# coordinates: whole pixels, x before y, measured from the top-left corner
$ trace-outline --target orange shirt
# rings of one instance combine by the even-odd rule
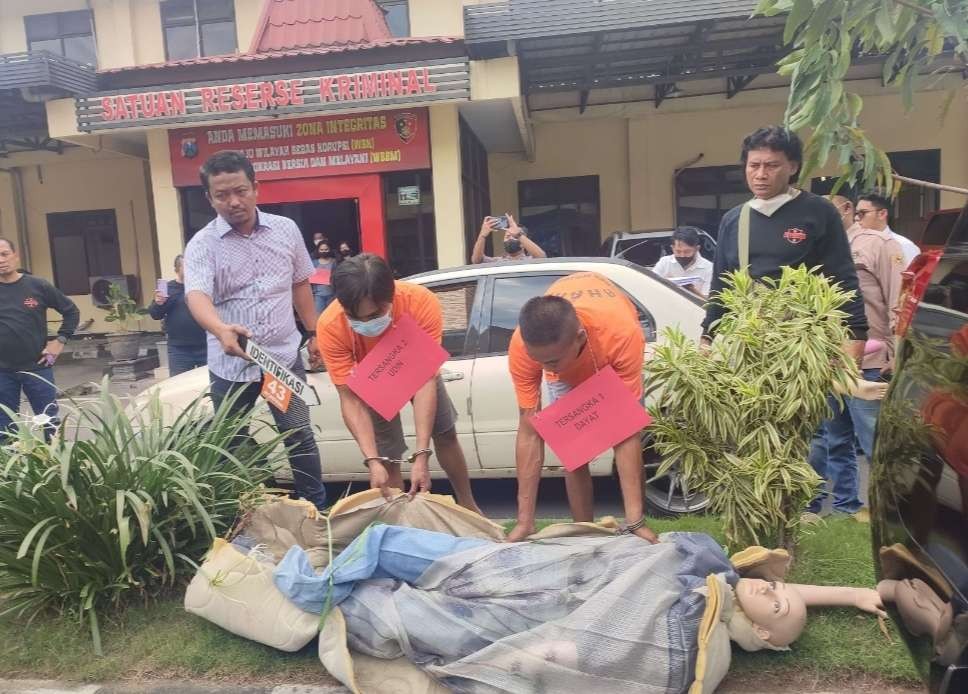
[[[571,302],[587,335],[587,344],[578,358],[569,368],[560,373],[545,373],[545,378],[550,381],[560,380],[571,386],[577,386],[602,368],[610,364],[637,399],[641,399],[643,391],[642,372],[644,357],[645,342],[634,305],[622,291],[606,278],[595,273],[585,272],[570,275],[559,280],[550,286],[545,295],[561,296]],[[543,367],[528,355],[518,327],[513,334],[509,349],[509,365],[520,409],[531,409],[539,406]]]
[[[345,385],[353,369],[378,342],[383,336],[365,337],[352,331],[343,308],[338,301],[333,301],[317,320],[317,343],[333,385]],[[442,311],[438,298],[426,287],[396,280],[391,312],[393,320],[407,314],[439,344],[442,339]]]

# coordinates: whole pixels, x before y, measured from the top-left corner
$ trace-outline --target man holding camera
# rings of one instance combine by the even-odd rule
[[[543,258],[547,256],[541,248],[527,237],[526,228],[518,225],[510,213],[500,217],[489,216],[484,218],[481,230],[472,252],[471,263],[476,264],[506,260],[524,260],[530,258]],[[485,255],[485,242],[494,231],[505,230],[504,243],[505,255],[494,257]]]

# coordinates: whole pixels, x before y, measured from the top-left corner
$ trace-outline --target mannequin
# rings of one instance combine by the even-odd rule
[[[788,584],[781,581],[768,581],[756,578],[740,578],[735,589],[736,602],[752,624],[754,633],[761,639],[776,648],[785,648],[801,635],[806,623],[808,607],[825,606],[854,607],[881,617],[888,616],[883,608],[882,595],[876,590],[866,588],[840,587]],[[885,592],[885,599],[893,599],[893,593]]]

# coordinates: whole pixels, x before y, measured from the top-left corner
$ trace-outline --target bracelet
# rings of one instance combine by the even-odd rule
[[[622,535],[626,535],[630,534],[646,525],[646,518],[644,514],[637,522],[622,526],[617,530],[616,534]]]

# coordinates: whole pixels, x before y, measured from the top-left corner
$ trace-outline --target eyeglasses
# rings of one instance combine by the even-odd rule
[[[875,213],[879,210],[873,210],[867,209],[869,210],[856,210],[854,214],[854,219],[856,220],[863,219],[864,216],[869,213]]]

